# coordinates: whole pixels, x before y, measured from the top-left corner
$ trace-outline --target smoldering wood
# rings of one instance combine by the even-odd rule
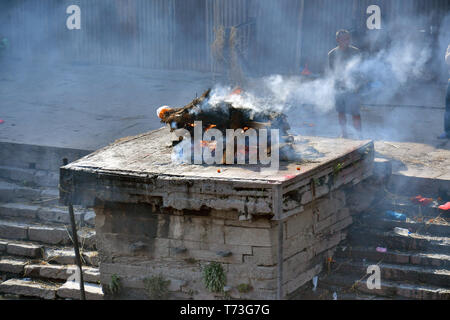
[[[211,89],[208,89],[198,98],[193,99],[189,104],[181,108],[174,108],[165,112],[162,116],[161,122],[167,124],[171,131],[182,128],[186,129],[192,133],[195,121],[202,121],[203,130],[213,126],[224,133],[226,129],[240,129],[249,128],[260,129],[264,128],[275,129],[279,129],[282,136],[288,136],[288,131],[290,127],[288,123],[287,118],[283,113],[271,111],[262,111],[256,112],[249,109],[235,107],[230,103],[224,101],[216,106],[205,105],[210,97]]]

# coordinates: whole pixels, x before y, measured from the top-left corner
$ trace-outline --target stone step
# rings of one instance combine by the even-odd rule
[[[423,253],[439,253],[448,254],[450,251],[450,237],[435,237],[428,235],[413,233],[406,236],[397,234],[393,231],[382,231],[372,228],[363,228],[356,226],[352,226],[347,237],[349,245],[359,246],[384,247],[391,251],[395,250],[404,251],[420,251]]]
[[[6,203],[15,202],[24,202],[52,204],[59,204],[59,190],[56,188],[30,187],[4,181],[0,179],[0,202],[8,202]]]
[[[62,280],[68,280],[68,278],[74,275],[77,270],[77,265],[62,265],[40,264],[29,264],[24,267],[24,276],[28,277],[49,279]],[[84,281],[94,283],[98,283],[100,280],[100,276],[99,269],[94,267],[82,266],[83,276]]]
[[[443,216],[445,218],[444,212],[437,207],[440,205],[437,201],[425,206],[421,206],[412,202],[410,199],[412,197],[402,197],[398,199],[393,199],[389,201],[384,201],[380,203],[377,207],[379,210],[379,212],[384,212],[388,210],[399,212],[404,214],[409,217],[413,217],[420,214],[431,217],[435,217],[439,215]]]
[[[60,285],[56,284],[50,283],[32,280],[30,279],[10,279],[5,281],[0,284],[0,291],[1,293],[17,295],[31,297],[37,297],[43,299],[51,300],[56,298],[56,293]]]
[[[70,225],[70,218],[68,210],[66,207],[54,206],[46,206],[18,203],[0,203],[0,217],[5,217],[10,219],[19,220],[22,222],[44,222],[58,223]],[[84,218],[86,211],[79,208],[74,208],[74,213],[76,224],[83,224]]]
[[[382,261],[386,263],[401,264],[405,264],[425,266],[445,268],[450,270],[450,255],[434,253],[423,253],[403,251],[389,251],[388,249],[386,253],[376,251],[376,247],[352,247],[346,246],[344,252],[340,246],[335,252],[335,256],[341,258],[350,258],[363,260],[364,259],[372,261]]]
[[[73,248],[46,248],[44,252],[44,260],[49,263],[54,264],[71,265],[76,264],[75,254]],[[86,251],[82,250],[81,255],[83,265],[98,267],[99,263],[98,252],[96,251]]]
[[[450,270],[431,267],[427,267],[407,265],[390,264],[377,261],[368,261],[364,262],[360,260],[342,259],[336,258],[336,262],[331,270],[338,268],[339,272],[358,275],[361,277],[367,274],[367,270],[368,266],[377,264],[380,268],[382,281],[387,280],[406,282],[410,282],[416,284],[421,284],[434,285],[449,289],[450,287]]]
[[[43,257],[44,247],[41,245],[31,243],[15,241],[8,241],[0,240],[0,253],[3,253],[14,256],[19,256],[37,259]],[[4,250],[1,248],[4,247]]]
[[[344,294],[352,294],[360,293],[380,296],[386,298],[407,300],[411,299],[424,300],[450,300],[450,290],[442,288],[438,286],[413,284],[410,283],[381,280],[380,285],[381,289],[369,289],[367,285],[367,279],[361,279],[361,275],[343,275],[339,273],[337,274],[332,274],[322,279],[320,278],[318,287],[325,288],[332,290],[338,291],[338,297]],[[346,293],[341,293],[343,291]]]
[[[0,166],[0,178],[1,178],[17,182],[22,184],[25,186],[36,186],[57,187],[59,182],[59,171],[52,171],[35,169],[31,169],[21,168],[9,166]]]
[[[23,275],[25,265],[28,263],[28,260],[22,258],[7,256],[1,256],[0,259],[0,273],[14,274],[18,274]]]
[[[54,171],[54,172],[58,171],[62,164],[62,159],[66,158],[69,163],[74,161],[92,152],[88,150],[72,149],[68,148],[52,147],[40,145],[35,145],[7,142],[1,141],[0,146],[2,151],[0,154],[0,166],[12,166],[27,169]]]
[[[52,245],[68,245],[72,243],[72,241],[69,233],[70,227],[68,226],[63,227],[59,225],[42,224],[36,223],[23,223],[12,220],[0,220],[0,238],[15,240],[27,240]],[[82,248],[91,249],[95,249],[95,229],[85,227],[77,230],[78,234],[79,242]]]
[[[399,221],[382,217],[377,215],[364,215],[354,220],[362,223],[360,225],[383,230],[391,230],[396,227],[404,228],[409,230],[414,233],[422,233],[430,235],[442,236],[446,236],[450,235],[450,224],[444,223],[440,223],[440,221],[434,218],[426,218],[421,221],[415,221],[409,218],[405,221]]]
[[[57,292],[57,296],[61,298],[72,299],[76,300],[80,299],[80,292],[79,283],[70,281],[68,281],[58,288]],[[90,283],[85,282],[84,285],[85,295],[87,300],[103,300],[103,293],[101,285]]]

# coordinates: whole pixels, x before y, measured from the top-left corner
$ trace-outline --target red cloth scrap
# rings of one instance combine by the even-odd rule
[[[414,203],[422,205],[426,205],[430,204],[433,200],[432,198],[425,198],[420,195],[417,196],[410,199]]]
[[[445,203],[445,204],[438,207],[439,209],[444,210],[450,210],[450,202],[449,202]]]

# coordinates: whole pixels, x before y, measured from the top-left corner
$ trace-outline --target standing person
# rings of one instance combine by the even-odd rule
[[[448,81],[446,97],[446,105],[444,117],[444,133],[443,133],[437,138],[442,139],[450,139],[450,79],[449,77]],[[445,60],[449,67],[449,73],[450,71],[450,43],[446,51]]]
[[[346,114],[352,114],[353,126],[357,131],[360,139],[362,136],[362,130],[360,110],[361,99],[358,93],[360,87],[355,80],[357,80],[354,73],[348,68],[349,62],[360,57],[360,49],[350,45],[351,41],[351,36],[349,31],[343,29],[336,32],[336,40],[339,45],[328,53],[328,64],[329,70],[333,73],[335,81],[334,85],[336,90],[335,101],[335,106],[338,113],[339,122],[343,138],[347,138],[347,130],[346,126],[347,122]]]

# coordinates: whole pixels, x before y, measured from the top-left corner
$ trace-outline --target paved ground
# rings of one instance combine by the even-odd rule
[[[157,70],[110,66],[64,65],[22,65],[16,62],[4,66],[0,78],[0,119],[5,120],[0,126],[0,141],[95,150],[125,136],[134,135],[161,127],[154,111],[161,105],[182,106],[212,85],[212,76],[206,73]],[[420,174],[448,177],[450,170],[450,141],[440,141],[435,138],[442,130],[443,124],[445,83],[427,87],[420,86],[405,88],[405,94],[386,101],[365,101],[362,113],[364,138],[376,140],[376,151],[388,157],[395,157],[394,169],[398,172],[411,169],[429,172]],[[336,137],[340,134],[336,112],[320,113],[309,106],[299,106],[287,111],[293,133],[331,137]]]
[[[195,98],[196,93],[201,94],[210,84],[211,76],[196,72],[181,72],[105,66],[71,66],[67,65],[47,66],[38,65],[19,68],[15,65],[7,67],[0,77],[0,95],[1,99],[0,118],[5,121],[0,127],[0,141],[5,141],[61,147],[67,147],[94,150],[124,136],[134,135],[161,127],[154,111],[160,106],[166,104],[180,107]]]

